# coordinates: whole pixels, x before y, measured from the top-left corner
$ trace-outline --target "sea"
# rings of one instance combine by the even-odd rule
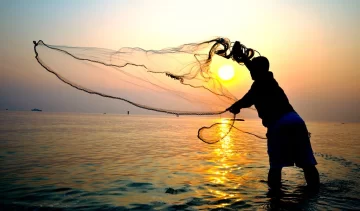
[[[267,175],[269,168],[266,140],[237,130],[232,130],[227,138],[214,144],[206,144],[197,137],[198,129],[212,122],[222,121],[221,117],[187,117],[179,116],[100,114],[29,112],[0,111],[0,210],[360,210],[360,123],[324,122],[306,122],[311,135],[311,142],[318,165],[321,183],[320,187],[317,191],[307,189],[302,169],[295,167],[283,168],[282,178],[283,184],[280,192],[273,193],[267,186]],[[235,121],[236,128],[265,137],[266,131],[259,120]]]

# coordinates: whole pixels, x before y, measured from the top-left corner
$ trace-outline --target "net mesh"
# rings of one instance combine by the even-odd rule
[[[140,108],[153,111],[176,115],[219,115],[227,112],[227,108],[238,100],[224,86],[216,71],[212,70],[211,66],[214,58],[232,58],[241,64],[243,57],[252,58],[255,52],[242,45],[238,46],[238,54],[232,53],[237,46],[225,38],[216,38],[205,42],[185,44],[174,48],[167,48],[159,50],[147,50],[140,48],[122,48],[118,51],[100,48],[60,46],[46,44],[42,41],[34,42],[35,57],[40,65],[63,82],[74,88],[90,94],[123,101]],[[215,143],[227,136],[234,125],[236,115],[226,122],[216,123],[199,129],[198,138],[207,143]]]

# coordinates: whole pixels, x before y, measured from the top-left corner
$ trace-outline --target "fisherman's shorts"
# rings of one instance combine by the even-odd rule
[[[302,168],[309,166],[313,166],[317,164],[317,162],[313,154],[313,151],[311,146],[309,134],[305,123],[301,117],[295,112],[291,112],[286,114],[274,124],[268,127],[267,138],[268,152],[270,164],[270,168],[280,168],[288,166],[295,166]]]

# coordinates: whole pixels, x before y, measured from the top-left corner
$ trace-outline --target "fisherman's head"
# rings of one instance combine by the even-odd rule
[[[253,58],[250,63],[246,65],[250,72],[252,79],[255,80],[261,79],[269,70],[269,61],[266,57],[260,56],[258,57]]]

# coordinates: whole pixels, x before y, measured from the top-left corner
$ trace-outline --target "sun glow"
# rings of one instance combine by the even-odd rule
[[[218,71],[218,76],[223,80],[229,80],[233,78],[234,76],[234,69],[232,65],[224,65],[220,67]]]

